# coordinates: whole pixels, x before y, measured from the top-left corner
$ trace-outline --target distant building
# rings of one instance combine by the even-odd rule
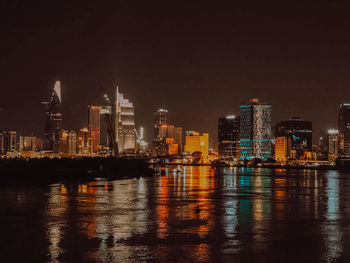
[[[61,109],[62,97],[61,90],[60,81],[56,81],[51,97],[50,101],[41,103],[45,105],[46,120],[45,123],[45,134],[44,132],[45,137],[44,146],[45,150],[55,151],[58,144],[59,136],[59,132],[62,128],[62,114]]]
[[[9,152],[15,152],[17,149],[17,135],[16,131],[6,131],[2,133],[3,139],[3,144],[2,149],[3,147],[3,153],[5,154]]]
[[[291,145],[290,138],[286,137],[277,137],[275,140],[275,158],[277,162],[285,162],[289,159],[291,150]]]
[[[192,154],[196,152],[201,152],[203,160],[207,160],[208,159],[209,151],[209,134],[207,133],[203,133],[201,134],[197,132],[193,131],[187,131],[186,133],[186,137],[185,152],[187,152],[190,154]]]
[[[19,151],[35,151],[37,147],[36,144],[36,142],[37,138],[33,136],[20,136],[19,139]]]
[[[81,128],[78,134],[78,148],[77,150],[78,154],[83,155],[90,155],[92,152],[92,140],[90,136],[88,128]]]
[[[178,154],[182,154],[183,152],[183,128],[181,127],[175,127],[174,132],[174,143],[178,145]]]
[[[0,155],[5,153],[4,150],[4,131],[0,131]]]
[[[161,127],[165,125],[167,125],[167,117],[168,111],[165,109],[159,109],[155,112],[154,117],[154,139],[159,138],[157,137],[162,137],[164,136],[160,135],[161,133]]]
[[[240,106],[240,149],[241,147],[240,158],[243,160],[251,160],[255,158],[259,158],[263,160],[268,159],[271,155],[271,124],[272,106],[262,103],[257,99],[251,99],[249,103],[245,105]]]
[[[350,158],[350,104],[346,103],[344,103],[340,105],[339,114],[338,126],[339,134],[339,156],[342,157]]]
[[[177,127],[171,124],[168,124],[168,115],[167,117],[168,112],[166,109],[162,108],[156,111],[154,115],[154,130],[153,147],[155,156],[176,155],[183,153],[183,131],[182,127]]]
[[[99,149],[100,145],[100,117],[101,107],[99,106],[88,106],[88,127],[92,141],[92,148],[93,152],[97,153]]]
[[[332,130],[328,130],[328,158],[334,160],[338,157],[339,153],[339,131],[334,129],[330,129]]]
[[[133,154],[135,153],[136,145],[135,118],[134,113],[134,106],[129,100],[124,98],[123,94],[119,93],[118,86],[116,91],[115,110],[115,137],[118,145],[119,153]]]
[[[168,127],[167,122],[167,115],[168,111],[165,109],[159,109],[155,112],[154,117],[154,136],[153,140],[154,154],[157,156],[164,156],[168,154],[168,148],[166,143],[165,140],[167,136]]]
[[[221,158],[240,158],[240,118],[233,115],[231,115],[224,118],[219,118],[218,123],[218,153]]]
[[[113,142],[115,134],[113,134],[114,129],[113,126],[112,107],[110,106],[101,106],[100,113],[100,152],[104,152],[106,155],[110,155],[111,147],[113,147]]]
[[[304,152],[312,152],[312,122],[303,120],[297,117],[292,117],[288,120],[278,122],[275,129],[275,137],[285,137],[290,138],[291,142],[291,150],[294,150],[296,153],[296,158],[304,157]]]

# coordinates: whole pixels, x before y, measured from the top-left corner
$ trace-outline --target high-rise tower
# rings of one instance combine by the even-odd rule
[[[136,138],[135,125],[134,106],[129,100],[124,98],[123,94],[119,93],[119,89],[118,86],[116,90],[115,109],[115,136],[118,147],[120,153],[135,154]]]
[[[59,133],[62,128],[62,115],[61,108],[62,98],[60,81],[56,81],[51,96],[50,101],[41,103],[45,105],[45,112],[46,116],[45,125],[45,131],[44,135],[45,137],[44,146],[45,150],[57,151],[58,149]]]
[[[99,106],[88,106],[88,127],[91,139],[92,139],[92,149],[94,153],[98,152],[100,144],[100,117],[101,107]]]
[[[223,158],[240,158],[240,122],[240,118],[233,115],[231,115],[224,118],[219,118],[218,123],[218,149],[219,155]]]
[[[340,157],[343,157],[350,158],[350,104],[346,103],[344,103],[340,105],[339,114],[338,128],[339,132],[339,153]]]
[[[240,106],[240,143],[241,149],[240,158],[243,160],[251,160],[255,158],[259,158],[263,160],[268,159],[271,155],[271,124],[272,106],[262,103],[257,99],[251,99],[249,103],[245,105]]]

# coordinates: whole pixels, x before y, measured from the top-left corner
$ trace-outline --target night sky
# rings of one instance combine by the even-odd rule
[[[112,93],[118,84],[122,93],[134,103],[137,127],[145,125],[147,140],[152,138],[153,113],[160,105],[168,108],[170,121],[181,127],[210,133],[216,146],[217,119],[222,116],[239,113],[239,106],[252,97],[257,97],[273,106],[273,122],[287,118],[290,113],[314,122],[314,139],[329,128],[336,128],[339,103],[349,101],[350,71],[350,26],[349,9],[333,1],[317,1],[323,4],[306,4],[301,1],[279,1],[273,4],[265,1],[249,1],[244,5],[235,0],[226,5],[216,1],[207,2],[197,1],[188,2],[170,1],[113,1],[113,5],[81,2],[61,1],[12,1],[0,2],[1,55],[0,64],[1,93],[0,98],[0,128],[16,130],[24,134],[34,133],[42,136],[44,128],[44,108],[40,102],[49,99],[55,80],[60,80],[62,85],[64,124],[64,129],[78,129],[87,125],[87,104],[103,104],[102,93]]]

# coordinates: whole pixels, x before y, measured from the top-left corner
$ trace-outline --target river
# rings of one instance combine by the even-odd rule
[[[55,184],[47,186],[30,185],[0,186],[0,247],[2,262],[309,262],[350,262],[350,175],[337,171],[293,170],[258,168],[226,168],[218,173],[209,167],[185,166],[180,168],[181,172],[172,171],[173,167],[165,168],[165,176],[156,175],[152,177],[111,181],[98,180],[84,184]]]

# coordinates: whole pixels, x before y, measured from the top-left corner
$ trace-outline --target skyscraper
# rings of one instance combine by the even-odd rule
[[[328,158],[334,160],[337,156],[338,158],[339,148],[339,131],[334,129],[330,129],[329,131],[328,129]]]
[[[178,145],[178,153],[181,155],[183,152],[183,131],[182,127],[175,127],[174,143]]]
[[[97,153],[99,149],[100,143],[100,115],[101,107],[97,106],[88,106],[88,127],[91,139],[92,139],[92,149],[94,153]]]
[[[223,118],[219,118],[218,123],[218,153],[221,158],[240,158],[240,124],[239,117],[233,116],[235,115],[231,115]]]
[[[289,120],[281,121],[276,124],[275,131],[275,137],[285,137],[290,138],[291,144],[291,149],[296,153],[296,159],[304,155],[304,152],[312,152],[312,122],[303,120],[297,117],[290,117]]]
[[[134,108],[133,104],[129,100],[124,98],[123,94],[119,93],[119,89],[118,86],[116,90],[115,111],[115,135],[116,141],[118,145],[119,153],[133,154],[135,153],[136,139],[135,125]]]
[[[155,117],[154,122],[154,139],[159,138],[160,136],[161,130],[160,132],[162,125],[167,125],[167,115],[168,111],[165,109],[161,109],[163,108],[156,110],[154,117]]]
[[[45,105],[46,120],[45,123],[45,131],[44,135],[45,137],[44,146],[45,150],[58,151],[59,132],[62,128],[62,116],[61,109],[62,97],[61,90],[60,81],[56,81],[51,97],[50,101],[41,103]]]
[[[340,105],[339,114],[338,126],[339,134],[339,153],[340,157],[343,157],[350,158],[350,104],[346,103],[344,103]]]
[[[101,106],[100,113],[100,144],[104,149],[108,149],[113,146],[113,142],[111,140],[115,137],[112,133],[114,129],[112,129],[112,107],[110,106]]]
[[[168,130],[167,119],[167,115],[168,111],[166,109],[162,108],[156,111],[154,115],[154,137],[153,141],[154,153],[157,156],[162,156],[167,155],[168,151],[168,147],[166,143],[167,132]]]
[[[251,160],[255,158],[259,158],[263,160],[268,159],[271,155],[271,124],[272,106],[262,103],[257,99],[251,99],[249,103],[245,105],[240,106],[240,143],[241,149],[240,158],[243,160]]]

